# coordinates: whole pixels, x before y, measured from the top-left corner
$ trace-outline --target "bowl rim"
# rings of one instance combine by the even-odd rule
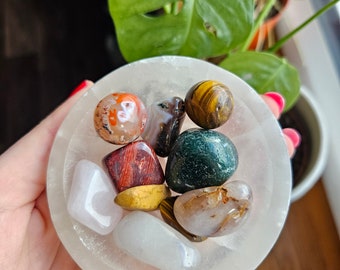
[[[98,98],[103,97],[103,91],[97,91],[102,86],[110,82],[110,77],[114,72],[116,77],[124,74],[126,68],[135,68],[138,63],[143,64],[143,74],[145,74],[147,66],[155,61],[159,61],[164,65],[170,66],[179,61],[180,65],[175,69],[183,69],[190,71],[198,66],[207,74],[223,78],[227,77],[235,84],[241,85],[245,89],[239,91],[248,91],[246,99],[255,99],[257,103],[261,103],[260,110],[256,116],[260,119],[266,115],[269,117],[264,124],[263,129],[276,122],[272,135],[265,138],[271,146],[274,143],[282,154],[272,153],[269,156],[277,159],[270,161],[272,165],[271,172],[274,179],[274,173],[285,168],[283,175],[275,175],[276,179],[272,181],[272,187],[268,187],[267,193],[270,192],[270,188],[279,192],[274,194],[272,189],[267,201],[261,198],[259,199],[268,211],[261,211],[261,216],[267,222],[261,221],[261,228],[252,224],[248,226],[253,228],[251,234],[247,236],[253,244],[248,246],[242,245],[244,249],[242,254],[234,250],[234,258],[230,261],[237,265],[249,265],[250,261],[254,267],[257,267],[268,254],[278,238],[288,214],[291,194],[291,171],[287,169],[290,165],[288,153],[285,146],[282,132],[277,121],[267,106],[257,93],[243,80],[230,72],[206,61],[188,57],[178,56],[163,56],[159,57],[154,57],[130,63],[115,70],[105,76],[96,82],[94,86],[77,102],[65,119],[60,128],[66,123],[75,125],[70,116],[74,112],[79,113],[82,102],[88,101],[92,97]],[[74,247],[69,243],[74,240],[79,242],[79,235],[72,235],[76,232],[70,232],[65,228],[65,224],[60,224],[60,219],[65,217],[65,213],[54,212],[59,210],[65,202],[58,202],[58,206],[52,199],[58,197],[58,200],[65,198],[64,187],[58,189],[56,194],[54,194],[56,186],[55,182],[47,181],[47,193],[52,220],[57,231],[59,237],[69,252]],[[93,262],[88,256],[84,256],[83,252],[89,252],[85,246],[78,247],[77,254],[70,254],[83,267],[92,265],[100,268],[100,260],[96,257]],[[58,141],[64,144],[71,132],[69,129],[64,132],[59,130],[51,152],[52,155],[59,151],[59,144],[54,144]],[[260,231],[264,231],[267,237],[261,239],[261,247],[258,246],[258,236],[256,236]],[[48,169],[48,178],[61,176],[59,171],[57,176],[52,175],[57,172],[55,168]],[[232,247],[236,248],[236,242],[246,237],[237,236],[232,238]],[[49,167],[59,157],[55,156],[49,159]],[[261,255],[254,257],[253,251],[256,246]],[[65,165],[65,160],[57,160],[63,169]],[[69,216],[67,216],[67,226],[73,225]],[[243,259],[236,263],[235,256]],[[103,268],[104,266],[100,269],[112,269],[110,268]],[[219,72],[219,76],[214,74]],[[265,187],[263,183],[260,187]],[[227,262],[224,258],[222,262]],[[62,147],[66,147],[68,143]]]

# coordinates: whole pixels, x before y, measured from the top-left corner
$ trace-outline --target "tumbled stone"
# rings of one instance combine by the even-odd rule
[[[162,217],[165,222],[178,231],[187,238],[191,241],[196,242],[201,242],[207,239],[207,237],[203,237],[195,235],[191,233],[186,230],[179,224],[174,215],[173,209],[174,203],[178,196],[173,196],[175,197],[170,197],[166,198],[160,203],[159,207],[161,214]]]
[[[191,233],[200,236],[211,237],[225,235],[233,232],[241,226],[247,218],[252,202],[252,192],[250,186],[244,182],[240,181],[230,181],[221,186],[204,188],[190,191],[177,198],[174,204],[174,214],[179,224],[185,229]]]
[[[145,185],[132,187],[125,190],[121,192],[116,196],[114,201],[120,206],[128,210],[136,210],[151,211],[156,210],[159,206],[163,199],[170,196],[170,191],[168,187],[163,184],[158,185]]]
[[[174,229],[159,219],[145,212],[137,211],[133,211],[122,219],[113,231],[113,238],[116,245],[121,249],[130,255],[143,262],[164,270],[191,269],[199,265],[201,258],[200,252],[198,250],[190,241]]]
[[[186,95],[185,100],[185,105],[186,111],[191,120],[199,126],[203,128],[209,129],[213,129],[218,127],[225,123],[230,117],[234,107],[234,101],[233,96],[231,92],[227,86],[220,82],[212,80],[206,80],[200,82],[196,84],[190,89]]]
[[[104,158],[104,162],[113,181],[118,191],[120,192],[126,189],[136,186],[143,185],[162,184],[164,181],[164,174],[156,154],[152,148],[144,141],[135,141],[110,153]]]
[[[127,93],[112,93],[101,100],[96,107],[94,115],[94,125],[96,130],[100,137],[109,142],[115,144],[120,144],[118,145],[126,144],[133,141],[139,137],[142,132],[143,132],[147,117],[146,109],[143,103],[138,97],[133,94]]]
[[[67,207],[70,216],[76,220],[99,234],[104,235],[110,233],[121,218],[123,213],[123,209],[113,203],[116,192],[113,187],[112,182],[102,169],[96,164],[87,160],[80,160],[75,166],[70,193],[68,198]]]
[[[223,134],[214,130],[194,129],[189,129],[180,134],[171,151],[167,161],[165,173],[166,182],[171,189],[179,193],[183,193],[190,190],[211,186],[217,186],[222,184],[230,178],[235,171],[238,165],[238,154],[235,146],[230,139]]]
[[[148,119],[144,131],[142,135],[143,139],[147,141],[153,148],[155,150],[156,154],[162,157],[166,157],[170,152],[171,148],[178,136],[185,117],[185,111],[184,102],[181,98],[177,97],[173,97],[166,100],[159,102],[154,103],[147,109],[148,115]]]

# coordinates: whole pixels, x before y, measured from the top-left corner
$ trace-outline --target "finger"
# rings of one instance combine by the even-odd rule
[[[18,207],[35,200],[44,189],[46,182],[46,172],[49,155],[53,142],[56,133],[63,120],[70,109],[84,92],[88,90],[93,83],[87,80],[83,85],[82,89],[78,89],[78,92],[73,95],[68,99],[46,118],[38,125],[22,138],[3,154],[0,157],[0,186],[2,195],[0,199],[0,207],[11,208]]]
[[[260,96],[262,97],[262,98],[269,107],[273,113],[277,120],[280,117],[285,106],[285,100],[282,95],[276,92],[268,92]],[[290,158],[291,158],[295,155],[296,149],[299,145],[301,141],[301,137],[298,131],[292,128],[286,128],[282,130]]]
[[[262,98],[266,103],[269,107],[276,118],[277,119],[279,118],[285,106],[285,101],[284,97],[280,94],[276,92],[268,92],[260,96],[262,97]]]
[[[291,128],[285,128],[282,130],[284,135],[288,151],[290,157],[292,158],[294,155],[298,146],[300,145],[301,141],[301,137],[300,133],[296,130]]]

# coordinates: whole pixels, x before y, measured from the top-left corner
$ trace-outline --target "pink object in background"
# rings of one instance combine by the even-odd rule
[[[284,97],[280,94],[276,92],[268,92],[260,96],[262,97],[262,98],[269,107],[272,112],[273,112],[274,115],[278,120],[281,115],[285,106],[285,101]],[[296,148],[300,145],[301,139],[299,132],[294,129],[290,128],[284,128],[283,131],[288,151],[290,157],[293,157],[295,153]]]

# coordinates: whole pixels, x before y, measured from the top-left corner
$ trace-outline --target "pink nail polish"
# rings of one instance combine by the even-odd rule
[[[292,141],[291,138],[284,134],[284,137],[288,152],[290,158],[291,158],[295,155],[296,149],[294,146]]]
[[[78,92],[82,90],[83,89],[88,86],[88,82],[90,81],[87,80],[82,81],[72,92],[71,91],[70,97],[74,95]]]
[[[285,135],[289,137],[292,142],[294,147],[296,148],[300,145],[301,141],[301,136],[299,132],[292,128],[285,128],[282,130]]]
[[[276,92],[268,92],[263,95],[266,96],[270,98],[276,102],[278,106],[279,110],[279,114],[281,114],[285,106],[285,101],[284,97],[280,94]]]

